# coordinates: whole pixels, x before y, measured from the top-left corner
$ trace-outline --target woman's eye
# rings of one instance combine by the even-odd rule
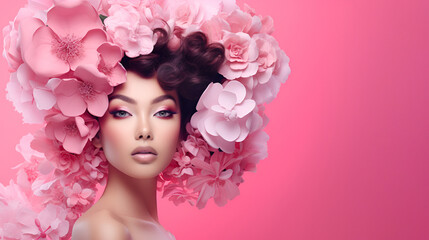
[[[116,110],[118,111],[113,111],[110,113],[114,116],[112,117],[119,118],[124,118],[130,116],[131,114],[125,111],[121,110]]]
[[[175,112],[167,110],[163,110],[161,111],[160,111],[156,113],[155,112],[155,116],[162,118],[170,118],[175,114],[176,114]]]

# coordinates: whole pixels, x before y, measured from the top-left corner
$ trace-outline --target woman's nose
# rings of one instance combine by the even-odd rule
[[[141,140],[139,139],[148,140],[152,140],[153,138],[153,134],[150,127],[149,122],[150,121],[144,120],[139,120],[139,124],[137,124],[136,130],[136,134],[135,136],[136,140]]]

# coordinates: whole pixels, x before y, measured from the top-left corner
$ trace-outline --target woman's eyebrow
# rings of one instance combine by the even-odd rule
[[[133,99],[123,95],[117,94],[119,95],[115,95],[109,96],[109,101],[113,100],[114,99],[120,99],[126,102],[133,104],[137,104],[137,102]],[[169,99],[173,100],[176,105],[176,99],[171,95],[162,95],[158,97],[154,99],[153,99],[151,103],[154,104],[161,102],[165,100]]]
[[[160,96],[152,100],[152,104],[155,104],[165,100],[169,99],[173,100],[175,104],[177,104],[175,98],[171,95],[164,95]]]
[[[131,104],[136,104],[137,102],[133,99],[123,95],[111,95],[113,96],[109,96],[109,102],[114,99],[120,99]]]

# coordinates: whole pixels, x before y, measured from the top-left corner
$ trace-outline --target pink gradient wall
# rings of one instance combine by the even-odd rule
[[[276,25],[275,36],[291,59],[292,74],[266,112],[271,121],[267,128],[270,137],[268,158],[260,163],[257,173],[246,173],[244,183],[240,188],[242,194],[221,209],[211,202],[203,211],[185,205],[177,207],[165,200],[159,200],[160,221],[179,239],[232,239],[349,240],[429,240],[429,9],[429,4],[423,0],[362,0],[358,1],[342,0],[246,0],[261,15],[272,15]],[[0,93],[1,117],[1,183],[6,183],[16,174],[10,168],[22,161],[14,149],[20,137],[33,128],[21,125],[21,117],[13,111],[12,104],[5,100],[5,90]],[[2,1],[0,20],[1,27],[14,17],[18,9],[25,1]],[[5,60],[0,62],[1,89],[5,89],[8,78]]]

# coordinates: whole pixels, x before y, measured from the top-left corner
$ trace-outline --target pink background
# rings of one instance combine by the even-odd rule
[[[272,15],[276,24],[275,36],[291,59],[292,74],[266,112],[271,120],[267,130],[270,135],[268,158],[260,163],[257,173],[245,174],[245,183],[240,187],[241,195],[221,209],[210,202],[205,210],[198,210],[186,205],[177,207],[165,200],[159,200],[160,222],[180,239],[241,239],[344,240],[370,240],[429,239],[429,59],[429,6],[426,0],[361,0],[357,1],[345,0],[247,0],[261,15]],[[22,160],[13,149],[21,137],[32,128],[21,125],[21,118],[13,109],[12,104],[5,100],[5,88],[8,77],[6,63],[3,59],[0,63],[1,89],[1,151],[2,155],[0,183],[6,183],[16,175],[10,168]],[[0,25],[5,26],[8,20],[12,19],[25,1],[1,1]]]

